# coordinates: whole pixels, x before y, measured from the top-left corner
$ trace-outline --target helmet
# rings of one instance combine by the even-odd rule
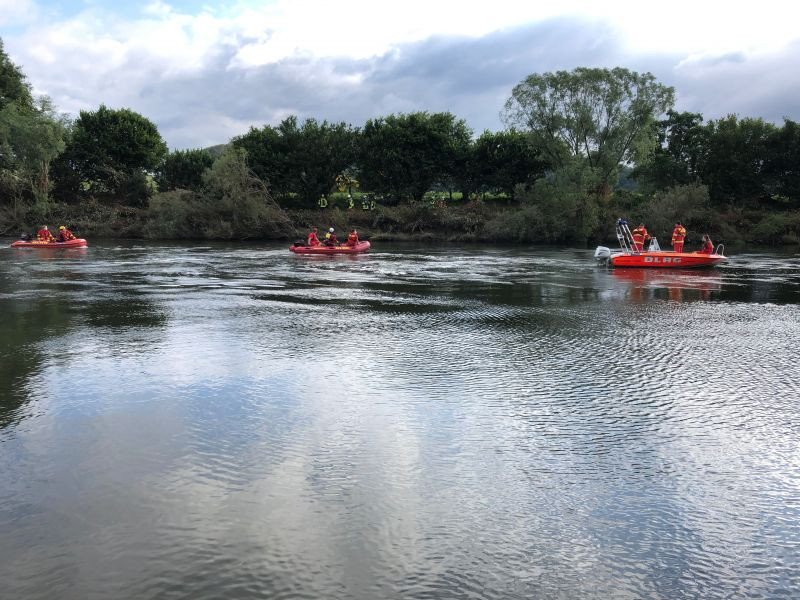
[[[330,233],[333,233],[334,232],[334,228],[332,226],[329,230]]]
[[[63,225],[59,227],[59,230],[62,230],[66,229],[65,226],[63,226]]]

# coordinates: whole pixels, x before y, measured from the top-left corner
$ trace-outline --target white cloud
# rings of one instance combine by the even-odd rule
[[[4,36],[7,50],[27,74],[36,92],[50,95],[61,109],[73,113],[100,105],[127,106],[155,120],[171,147],[221,142],[254,124],[315,110],[321,119],[343,114],[361,122],[376,113],[358,115],[340,104],[346,97],[354,105],[375,110],[465,110],[468,114],[489,113],[493,123],[500,106],[479,105],[509,90],[523,75],[538,70],[588,65],[637,64],[643,56],[669,54],[678,80],[721,57],[740,57],[743,62],[779,55],[798,34],[792,28],[800,19],[800,6],[764,0],[756,11],[745,10],[742,2],[706,3],[675,0],[657,12],[632,0],[620,0],[615,6],[582,0],[541,3],[496,0],[492,2],[409,0],[404,2],[284,0],[259,4],[247,3],[202,9],[198,14],[185,14],[161,0],[144,5],[136,17],[128,18],[87,4],[86,10],[66,18],[41,10],[30,0],[0,0],[0,22],[16,22],[17,32]],[[447,53],[434,59],[423,53],[441,50],[432,40],[485,53],[471,54],[472,64],[459,63],[460,72],[445,70],[460,58]],[[567,37],[555,39],[534,28],[529,38],[513,38],[513,32],[536,23],[569,23]],[[481,45],[481,39],[499,39],[506,34],[518,47]],[[431,96],[431,91],[459,87],[460,96]],[[492,81],[462,80],[468,70],[476,70]],[[736,64],[725,66],[726,72],[736,73]],[[450,60],[438,69],[433,60]],[[609,43],[616,47],[612,58],[607,51]],[[391,74],[399,78],[392,82],[384,79]]]

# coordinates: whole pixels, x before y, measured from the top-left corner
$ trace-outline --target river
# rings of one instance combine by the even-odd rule
[[[11,250],[3,240],[0,264],[0,597],[20,599],[307,598],[797,598],[800,583],[800,253],[740,252],[726,265],[711,271],[608,270],[594,266],[590,249],[376,244],[367,256],[297,257],[278,244],[195,244],[99,241],[86,250]]]

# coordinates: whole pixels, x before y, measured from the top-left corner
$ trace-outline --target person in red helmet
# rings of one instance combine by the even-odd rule
[[[54,238],[49,230],[47,225],[43,225],[41,229],[37,233],[37,240],[44,242],[53,242]]]

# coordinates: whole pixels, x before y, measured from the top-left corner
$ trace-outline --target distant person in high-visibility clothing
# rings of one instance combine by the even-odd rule
[[[674,252],[678,253],[683,252],[683,247],[686,234],[686,229],[682,226],[681,222],[677,222],[673,231],[672,236],[672,244]]]
[[[637,252],[642,252],[643,250],[645,241],[651,239],[651,237],[647,231],[644,225],[640,223],[638,227],[631,232],[632,234],[634,249]]]

